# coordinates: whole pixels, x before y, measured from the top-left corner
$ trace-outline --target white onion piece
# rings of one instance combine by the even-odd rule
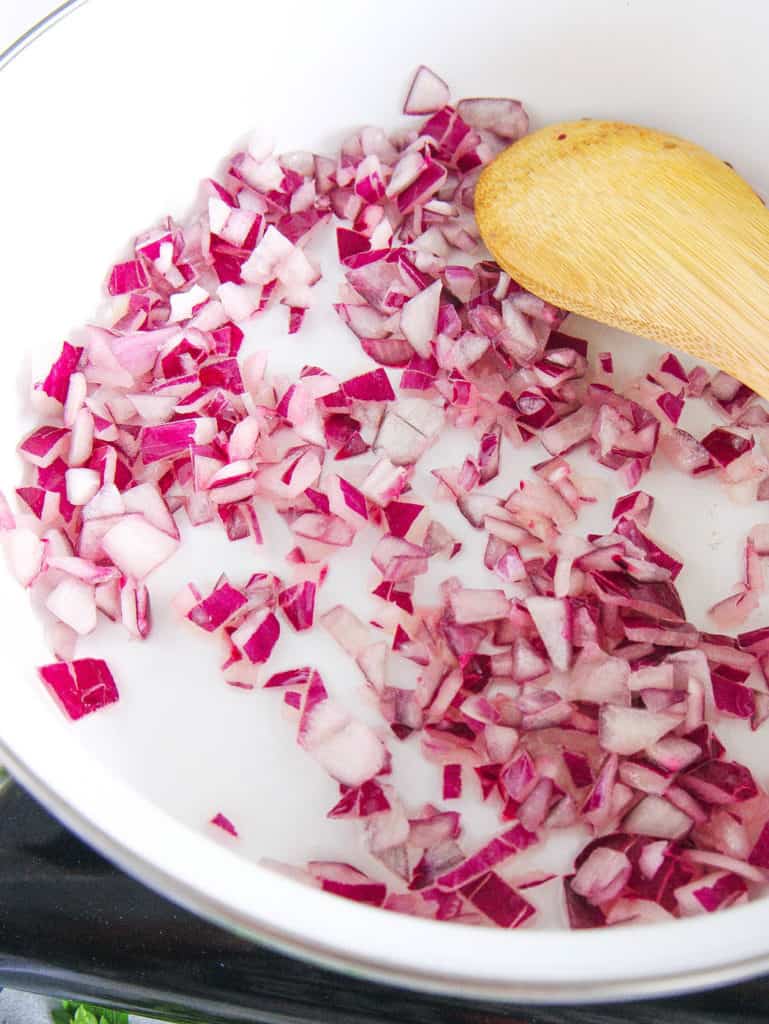
[[[46,561],[47,568],[51,570],[58,570],[94,586],[117,578],[119,574],[117,569],[112,566],[101,566],[82,558],[76,557],[69,554],[52,554],[53,546],[49,540]]]
[[[78,634],[70,627],[58,620],[51,620],[45,623],[45,632],[46,640],[55,658],[59,661],[65,662],[74,660],[77,646]]]
[[[123,579],[120,583],[120,620],[130,635],[138,639],[144,639],[150,632],[149,596],[145,586],[129,579]]]
[[[457,106],[457,112],[466,122],[476,129],[490,131],[507,140],[513,141],[525,135],[528,130],[528,117],[520,102],[511,99],[499,98],[468,98],[460,101]]]
[[[405,466],[415,463],[423,454],[429,443],[428,439],[411,424],[400,417],[397,413],[391,411],[386,414],[377,437],[377,448],[383,450],[394,465]]]
[[[67,394],[62,416],[64,425],[71,428],[74,424],[87,396],[88,383],[83,373],[79,372],[74,372],[70,378]]]
[[[461,589],[452,593],[450,600],[451,608],[456,622],[463,625],[493,621],[503,618],[510,612],[510,602],[501,590],[479,590]]]
[[[125,575],[141,580],[175,553],[178,546],[178,541],[149,523],[142,515],[126,515],[108,530],[102,539],[103,549],[113,562]]]
[[[733,905],[745,897],[746,889],[744,881],[732,872],[716,871],[677,889],[675,895],[681,916],[694,915],[712,911]]]
[[[126,513],[136,513],[141,515],[152,525],[178,540],[179,534],[178,528],[162,495],[156,485],[150,482],[146,482],[138,485],[123,493],[122,498]]]
[[[608,705],[601,708],[599,732],[601,745],[605,750],[627,756],[634,754],[655,744],[664,736],[679,725],[681,720],[679,716],[668,714],[655,714],[643,709]]]
[[[85,468],[71,468],[65,473],[67,499],[72,505],[81,506],[87,505],[100,489],[101,483],[101,477],[97,471]]]
[[[699,759],[701,752],[697,744],[680,737],[669,736],[656,742],[648,747],[648,755],[650,759],[668,770],[677,772],[685,769]]]
[[[563,671],[569,668],[572,655],[571,632],[571,615],[567,603],[562,599],[543,597],[530,597],[525,601],[525,605],[534,622],[541,639],[554,666]]]
[[[622,890],[631,873],[632,867],[625,853],[605,847],[600,847],[593,851],[581,866],[572,881],[572,889],[594,904],[599,904],[610,900]]]
[[[121,608],[121,601],[119,580],[116,578],[95,585],[94,593],[97,609],[113,621],[117,621],[120,616]]]
[[[172,395],[134,393],[127,396],[143,423],[152,425],[166,422],[172,417],[176,403],[176,396]]]
[[[387,685],[388,675],[388,647],[385,642],[370,644],[363,648],[357,656],[356,661],[367,681],[377,692],[382,693]]]
[[[743,860],[706,850],[693,849],[684,851],[683,858],[692,863],[700,864],[733,872],[751,882],[758,884],[765,884],[767,879],[764,871],[747,864]]]
[[[372,642],[371,630],[362,623],[350,610],[339,604],[319,617],[321,624],[347,653],[356,659]]]
[[[483,732],[487,751],[491,762],[505,763],[510,760],[518,744],[519,734],[516,729],[498,724],[488,724]]]
[[[2,533],[2,543],[11,572],[22,586],[27,587],[33,584],[43,570],[45,551],[45,545],[32,530],[21,527]]]
[[[431,341],[435,336],[442,283],[438,280],[409,300],[402,308],[400,318],[401,331],[417,353],[424,357],[429,356],[431,351]]]
[[[79,635],[86,635],[94,630],[97,624],[97,611],[93,587],[82,581],[74,578],[65,578],[53,589],[46,599],[46,606],[53,615],[72,629]]]
[[[125,514],[126,510],[124,499],[117,487],[113,484],[105,484],[86,505],[83,510],[83,516],[85,520],[89,520],[121,516]]]
[[[83,407],[77,414],[73,422],[68,459],[69,464],[74,467],[82,466],[90,457],[93,447],[94,421],[91,412]]]
[[[360,491],[369,499],[379,505],[385,506],[398,497],[407,484],[408,474],[404,469],[391,463],[389,459],[383,458],[370,470],[360,485]]]
[[[650,900],[637,900],[626,898],[619,898],[613,903],[606,916],[606,923],[610,925],[626,923],[641,923],[654,924],[674,920],[673,916],[660,905]]]
[[[370,727],[349,717],[343,710],[328,700],[316,706],[302,744],[332,777],[345,785],[357,786],[376,775],[384,764],[384,746]]]
[[[389,197],[397,196],[416,181],[420,174],[424,170],[426,162],[421,152],[415,151],[407,151],[394,167],[390,182],[385,193]]]
[[[449,89],[445,81],[424,65],[420,65],[410,86],[404,105],[403,113],[413,115],[421,115],[433,112],[447,105],[450,99]]]
[[[648,795],[637,805],[624,820],[622,827],[628,833],[668,839],[677,839],[686,835],[692,827],[692,819],[663,798],[655,795]]]

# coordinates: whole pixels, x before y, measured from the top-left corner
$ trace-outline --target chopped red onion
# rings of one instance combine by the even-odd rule
[[[219,811],[212,819],[210,823],[216,826],[234,837],[238,836],[237,830],[229,818]]]
[[[342,388],[343,392],[348,398],[366,401],[390,401],[395,400],[396,396],[383,369],[379,369],[355,377],[343,383]]]
[[[591,904],[583,897],[572,889],[573,876],[563,878],[564,897],[570,926],[574,930],[587,928],[600,927],[606,923],[606,918],[601,909]]]
[[[67,399],[72,377],[79,363],[83,348],[76,347],[65,341],[62,346],[61,354],[52,365],[46,378],[38,387],[49,396],[64,405]]]
[[[175,612],[221,642],[223,678],[232,687],[283,691],[278,703],[297,724],[297,742],[341,787],[329,817],[357,822],[368,851],[394,882],[387,885],[342,862],[312,862],[302,880],[355,900],[440,920],[517,927],[535,913],[518,891],[554,876],[539,871],[514,883],[496,867],[556,829],[587,825],[595,834],[562,884],[571,927],[666,919],[743,901],[769,865],[769,801],[745,766],[729,760],[712,727],[729,717],[757,730],[769,716],[769,630],[760,626],[735,639],[688,622],[675,582],[684,565],[647,533],[655,502],[641,478],[666,460],[697,488],[700,475],[763,501],[769,493],[769,466],[760,436],[769,416],[752,391],[727,374],[685,369],[671,352],[621,394],[609,352],[588,366],[588,342],[560,331],[566,313],[528,292],[479,252],[472,198],[480,169],[506,144],[526,134],[529,120],[519,101],[500,98],[451,99],[445,81],[421,65],[403,108],[416,119],[397,136],[371,126],[352,133],[332,158],[301,151],[277,156],[256,140],[229,160],[223,180],[204,182],[199,209],[181,225],[169,219],[142,235],[108,274],[109,317],[65,341],[35,397],[42,418],[18,446],[26,475],[17,490],[19,517],[0,499],[0,537],[11,570],[43,609],[56,662],[39,671],[71,718],[117,701],[117,689],[103,661],[75,658],[77,639],[95,630],[100,613],[140,640],[151,632],[151,576],[182,544],[179,518],[262,545],[261,512],[269,504],[294,537],[281,578],[258,570],[242,587],[221,576],[201,591],[191,583],[171,600]],[[363,362],[347,380],[309,364],[293,379],[269,373],[267,352],[241,353],[244,323],[276,303],[287,307],[288,333],[301,330],[320,272],[307,242],[332,219],[343,282],[334,308]],[[327,574],[341,547],[361,551],[370,538],[373,554],[360,562],[361,583],[378,601],[370,623],[337,604],[318,619],[349,656],[381,725],[373,729],[332,699],[314,667],[263,671],[278,643],[283,616],[296,632],[310,632]],[[506,830],[468,857],[462,847],[460,815],[428,805],[413,815],[389,783],[390,743],[411,738],[435,767],[443,800],[468,799],[469,777]],[[769,528],[760,521],[748,534],[740,583],[709,610],[721,630],[738,628],[761,604]],[[578,520],[599,490],[562,456],[578,446],[607,473],[621,473],[627,492],[615,502],[609,533],[584,535]],[[428,479],[480,536],[481,577],[465,575],[473,544],[419,495]],[[701,441],[676,425],[698,402],[720,419]],[[509,491],[507,459],[520,446],[530,446],[532,470]],[[452,465],[429,463],[429,447],[449,437],[464,438]],[[461,553],[457,578],[446,578],[445,562]],[[221,812],[212,823],[238,834]]]
[[[69,718],[75,720],[92,713],[118,700],[119,694],[111,672],[106,663],[101,659],[85,658],[66,663],[60,662],[41,667],[38,671],[43,682],[50,688]]]
[[[572,655],[571,633],[572,629],[571,612],[568,603],[562,599],[543,597],[530,597],[525,602],[526,608],[532,618],[541,639],[554,666],[559,670],[566,671],[570,666]]]
[[[75,633],[82,636],[90,633],[97,627],[97,609],[93,587],[84,581],[69,577],[59,582],[49,594],[45,603],[48,610],[61,622],[73,629]]]
[[[413,524],[425,507],[420,504],[395,500],[389,502],[383,509],[384,516],[391,534],[396,537],[406,537]]]
[[[233,645],[245,654],[252,664],[258,664],[266,662],[269,658],[280,634],[280,626],[278,620],[271,611],[263,609],[250,613],[230,637]]]
[[[435,112],[448,104],[450,98],[449,89],[445,81],[424,65],[420,65],[411,84],[403,109],[404,114],[417,115],[422,115]]]
[[[661,796],[651,794],[644,797],[624,820],[623,829],[629,833],[659,838],[678,839],[687,834],[692,827],[692,819]]]
[[[300,742],[332,777],[346,786],[359,786],[376,775],[384,765],[384,750],[381,741],[367,725],[353,719],[332,702],[324,700],[305,713],[300,728]]]
[[[724,428],[717,428],[709,433],[702,441],[703,446],[720,466],[727,466],[738,457],[752,448],[754,442]]]
[[[685,916],[724,909],[732,905],[747,894],[747,885],[741,877],[732,873],[722,871],[712,873],[676,890],[675,895],[681,914]]]
[[[120,518],[118,522],[111,526],[102,538],[101,544],[104,552],[123,573],[137,579],[142,579],[169,558],[177,549],[178,541],[149,523],[143,516],[130,514]]]
[[[509,599],[505,597],[504,592],[499,590],[476,590],[462,589],[452,593],[450,598],[451,608],[455,621],[462,625],[493,621],[503,618],[507,615],[510,609]]]
[[[570,450],[585,441],[591,436],[595,415],[592,408],[585,406],[542,431],[540,439],[547,451],[552,455],[559,455]]]
[[[437,324],[440,298],[442,285],[440,281],[435,282],[412,298],[403,307],[400,314],[400,328],[413,349],[424,358],[431,356],[431,341],[437,333]]]
[[[572,890],[592,904],[598,906],[611,900],[622,891],[631,874],[632,866],[627,856],[619,850],[614,850],[608,847],[597,847],[582,864],[571,882]]]
[[[729,805],[749,800],[757,795],[758,791],[751,773],[746,767],[738,763],[715,760],[708,760],[681,776],[680,781],[681,785],[706,803],[720,805]]]
[[[537,837],[519,824],[497,837],[458,866],[442,875],[436,880],[443,889],[455,889],[461,887],[517,853],[524,850],[537,841]]]
[[[462,794],[462,783],[461,764],[446,764],[443,770],[443,785],[442,790],[444,800],[460,798]]]
[[[11,528],[2,535],[2,543],[11,572],[22,586],[29,587],[35,583],[44,571],[46,550],[45,542],[38,537],[36,533],[30,529],[20,526]]]
[[[763,885],[767,879],[761,870],[746,863],[742,860],[707,850],[685,850],[682,857],[692,863],[705,865],[730,871],[750,882]]]
[[[490,872],[477,880],[472,881],[461,888],[462,895],[496,925],[505,928],[517,928],[535,913],[535,908],[494,872]]]
[[[334,807],[329,811],[327,817],[331,818],[352,817],[362,818],[389,811],[391,806],[382,788],[374,780],[370,780],[357,787],[346,788],[344,794]]]
[[[280,591],[278,597],[279,605],[283,613],[297,632],[312,628],[314,620],[314,610],[316,590],[316,585],[311,579]]]
[[[652,746],[680,724],[680,716],[653,712],[638,708],[606,705],[601,709],[599,732],[601,746],[607,751],[627,756]]]
[[[230,585],[226,579],[219,583],[208,597],[190,609],[187,616],[193,623],[206,631],[211,632],[226,624],[247,602],[247,598],[238,590]]]
[[[347,865],[328,865],[317,862],[311,862],[308,866],[312,874],[319,879],[321,887],[324,891],[333,893],[355,901],[374,906],[382,906],[387,895],[386,885],[368,879],[363,873],[359,872]],[[345,869],[345,873],[334,869],[336,868]],[[352,878],[345,877],[348,871]]]
[[[381,573],[384,581],[395,583],[410,579],[417,575],[427,572],[428,566],[427,554],[424,549],[401,538],[385,535],[378,543],[372,555],[372,560]]]
[[[511,99],[497,98],[470,98],[461,100],[457,106],[457,113],[467,124],[478,130],[492,132],[505,140],[514,141],[526,134],[528,130],[529,119],[520,102]]]

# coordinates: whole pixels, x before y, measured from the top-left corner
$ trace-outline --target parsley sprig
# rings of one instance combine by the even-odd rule
[[[65,1000],[60,1006],[52,1011],[52,1019],[55,1024],[129,1024],[128,1016],[125,1012],[73,1001]]]

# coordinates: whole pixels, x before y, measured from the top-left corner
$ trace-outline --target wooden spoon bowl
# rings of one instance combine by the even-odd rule
[[[514,280],[545,300],[573,312],[676,347],[713,364],[769,398],[769,212],[752,188],[727,164],[691,142],[653,130],[617,122],[587,120],[550,126],[521,139],[499,155],[482,173],[475,194],[476,215],[484,241],[495,259]]]

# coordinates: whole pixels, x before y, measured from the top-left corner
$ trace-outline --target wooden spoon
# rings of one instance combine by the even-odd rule
[[[752,189],[728,165],[693,143],[657,131],[617,122],[588,120],[551,126],[527,136],[500,154],[482,173],[475,194],[475,211],[483,238],[496,261],[522,286],[553,304],[610,325],[672,345],[711,363],[769,398],[769,212]]]

